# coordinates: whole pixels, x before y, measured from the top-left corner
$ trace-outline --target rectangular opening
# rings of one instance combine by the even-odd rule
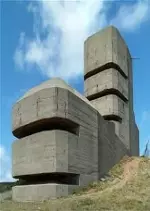
[[[116,121],[121,123],[122,122],[122,118],[116,115],[104,115],[103,118],[108,121]]]
[[[120,99],[126,103],[128,102],[128,100],[119,90],[112,88],[108,89],[106,89],[102,91],[95,94],[93,94],[87,97],[88,100],[91,101],[99,98],[104,96],[111,95],[115,95],[119,97]]]
[[[110,62],[97,68],[93,70],[92,70],[84,75],[84,80],[85,80],[90,77],[97,74],[98,73],[110,68],[114,68],[115,69],[126,79],[128,78],[126,74],[124,72],[119,66],[118,64],[117,66],[117,64],[113,62]]]
[[[55,117],[53,118],[47,118],[40,120],[34,122],[21,127],[13,131],[14,136],[16,136],[18,138],[22,138],[33,134],[36,133],[43,131],[52,130],[62,130],[67,131],[76,135],[79,135],[79,125],[76,123],[68,119]]]
[[[75,185],[79,185],[79,174],[67,173],[60,173],[56,172],[58,173],[47,173],[35,175],[31,175],[19,176],[19,180],[17,185],[26,185],[43,184],[49,183],[62,184]]]

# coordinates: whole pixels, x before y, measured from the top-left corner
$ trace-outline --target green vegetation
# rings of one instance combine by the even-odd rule
[[[18,185],[24,184],[24,181],[22,180],[18,180],[14,182],[1,182],[0,185],[0,193],[5,193],[3,192],[10,191],[11,190],[13,186]]]
[[[150,194],[150,159],[142,157],[134,157],[130,158],[126,157],[118,163],[109,173],[110,176],[104,181],[95,182],[91,184],[86,188],[78,190],[72,195],[65,198],[61,198],[54,200],[47,201],[39,203],[16,203],[8,200],[2,202],[0,206],[0,210],[5,211],[67,211],[114,211],[150,211],[150,202],[149,198]]]
[[[0,185],[0,193],[3,193],[12,189],[12,187],[16,184],[13,182],[1,182]]]

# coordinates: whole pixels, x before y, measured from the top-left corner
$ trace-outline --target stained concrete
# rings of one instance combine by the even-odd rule
[[[15,201],[20,202],[25,202],[42,201],[51,199],[55,199],[59,197],[63,197],[67,196],[73,192],[78,186],[67,185],[59,184],[38,184],[36,185],[16,186],[12,188],[12,199]]]
[[[109,95],[104,96],[94,100],[91,100],[91,101],[96,108],[100,111],[102,116],[111,115],[115,115],[121,118],[122,120],[124,113],[124,107],[126,106],[125,104],[118,96],[109,94]]]
[[[13,132],[19,139],[14,142],[12,150],[13,164],[13,176],[19,178],[26,176],[27,184],[28,182],[28,178],[33,175],[39,175],[45,173],[71,173],[80,175],[79,180],[80,186],[85,186],[90,182],[98,179],[98,159],[97,155],[98,129],[98,113],[94,107],[85,97],[81,97],[80,94],[69,89],[69,87],[66,83],[64,88],[60,87],[55,82],[55,87],[51,87],[42,89],[38,89],[38,91],[33,92],[19,100],[13,108],[14,109],[13,122]],[[54,119],[56,123],[55,127],[48,127],[47,124],[54,125]],[[33,134],[26,133],[29,129]],[[60,122],[66,127],[59,126]],[[18,186],[16,191],[22,190]],[[71,125],[71,131],[67,124]],[[42,127],[44,131],[39,131]],[[55,81],[55,79],[53,79],[49,81]],[[42,126],[46,124],[46,130],[44,126]],[[56,81],[62,81],[60,80],[56,79]],[[36,105],[38,100],[38,106]],[[14,198],[18,196],[15,195]]]
[[[84,79],[85,77],[84,86],[84,91],[85,95],[90,101],[104,117],[110,115],[107,118],[115,123],[115,131],[120,139],[130,152],[134,151],[135,154],[138,154],[138,147],[134,147],[138,145],[139,140],[138,137],[138,131],[137,131],[133,113],[133,86],[132,65],[132,61],[131,57],[130,52],[126,44],[118,30],[114,26],[110,26],[93,35],[86,40],[84,44]]]
[[[122,76],[119,71],[113,68],[109,68],[104,71],[102,71],[98,73],[93,75],[85,80],[84,85],[84,93],[86,97],[88,97],[98,93],[102,93],[104,90],[113,89],[117,90],[118,91],[128,100],[128,84],[127,80],[123,77]]]
[[[80,104],[85,103],[89,106],[94,108],[94,107],[86,98],[76,91],[72,89],[63,81],[57,78],[56,79],[50,80],[46,83],[41,84],[39,87],[35,87],[30,91],[21,99],[13,106],[12,119],[12,128],[14,135],[16,135],[14,131],[18,129],[33,122],[40,121],[38,120],[45,119],[55,117],[63,118],[70,115],[70,109],[71,111],[73,105],[68,100],[68,96],[72,94],[74,94],[74,98],[79,98],[80,100]],[[51,83],[52,81],[52,85],[51,87]],[[74,109],[73,112],[75,112]]]
[[[128,65],[127,58],[130,54],[129,50],[125,42],[119,32],[115,27],[111,26],[110,26],[103,29],[91,36],[87,38],[87,39],[84,44],[84,63],[85,67],[84,72],[85,70],[85,75],[89,73],[89,72],[109,63],[112,62],[118,66],[119,66],[125,77],[128,77]]]
[[[139,132],[135,121],[133,109],[132,68],[129,51],[118,30],[113,27],[108,27],[85,40],[85,96],[83,96],[62,80],[58,78],[51,79],[31,89],[21,98],[16,103],[13,107],[12,116],[12,132],[18,139],[13,142],[12,149],[12,176],[24,180],[24,185],[14,187],[12,193],[14,201],[39,201],[62,196],[66,196],[71,193],[79,186],[86,186],[91,182],[99,180],[105,174],[125,155],[138,155]]]

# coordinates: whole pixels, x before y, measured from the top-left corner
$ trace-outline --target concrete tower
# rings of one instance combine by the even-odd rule
[[[87,39],[84,44],[84,88],[85,95],[97,109],[105,119],[111,121],[115,123],[115,129],[116,133],[120,139],[130,151],[132,155],[139,155],[139,133],[135,121],[133,109],[133,90],[132,67],[132,61],[130,53],[128,48],[125,42],[121,36],[118,30],[114,27],[110,26],[98,32]]]

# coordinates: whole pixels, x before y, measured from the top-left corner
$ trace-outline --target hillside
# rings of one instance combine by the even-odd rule
[[[0,193],[4,193],[3,192],[11,190],[11,188],[16,184],[13,182],[0,182]]]
[[[46,202],[38,203],[15,203],[10,200],[6,200],[1,203],[0,207],[0,211],[102,211],[106,210],[113,211],[123,211],[127,210],[134,211],[150,211],[150,159],[146,158],[139,157],[139,158],[134,157],[130,158],[126,157],[109,172],[110,176],[97,183],[90,184],[86,189],[79,190],[72,195],[66,198],[60,198],[56,200],[51,200]]]

